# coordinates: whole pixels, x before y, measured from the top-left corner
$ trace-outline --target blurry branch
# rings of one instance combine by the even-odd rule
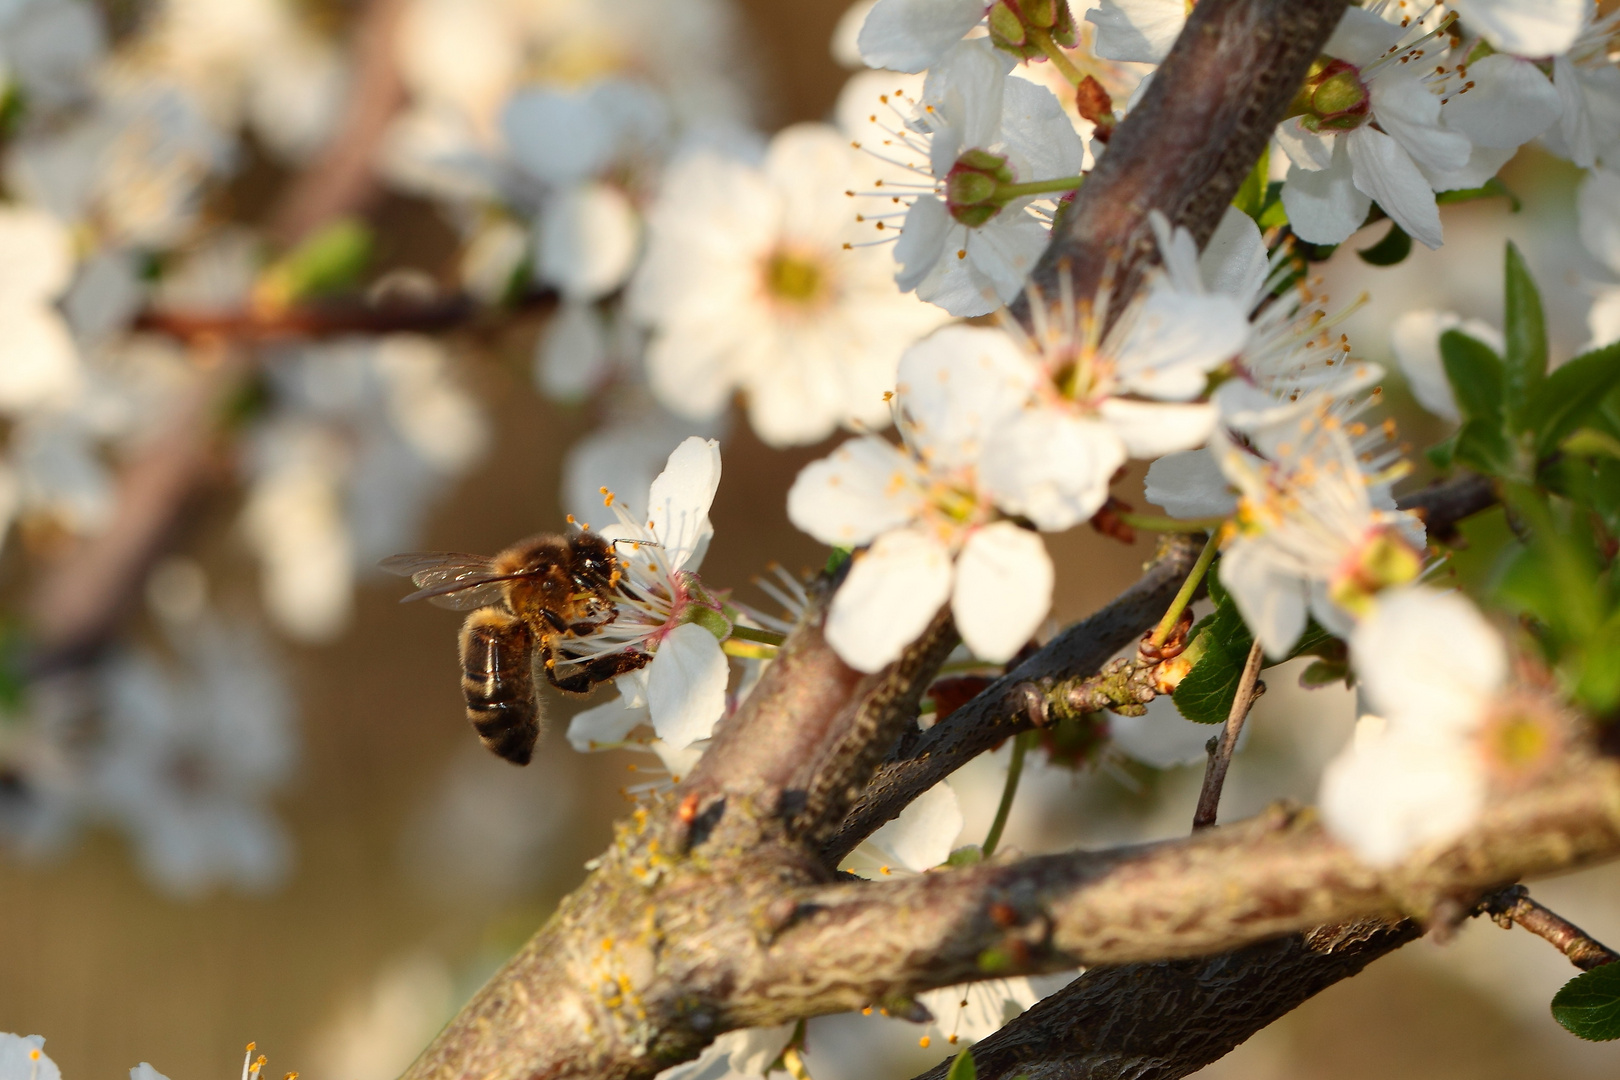
[[[242,342],[276,336],[253,315],[199,316],[150,312],[137,319],[137,327],[167,331],[191,343],[205,370],[158,436],[121,470],[112,519],[103,532],[73,545],[49,566],[33,591],[34,644],[23,664],[25,676],[36,677],[88,662],[115,631],[153,560],[163,552],[185,507],[206,476],[222,407],[236,390],[249,364]],[[276,237],[289,247],[324,222],[362,207],[374,193],[373,160],[385,129],[404,97],[394,62],[395,39],[404,0],[369,0],[355,27],[355,78],[343,119],[324,151],[290,184],[272,218]],[[300,324],[333,333],[359,312],[314,310],[275,316],[284,331]],[[443,309],[414,310],[394,316],[411,328],[435,328],[452,318],[465,319],[464,300]],[[385,306],[365,312],[367,330],[390,313]]]
[[[353,28],[352,61],[353,81],[340,122],[319,155],[292,183],[268,223],[271,236],[283,249],[290,249],[320,226],[337,217],[363,209],[376,193],[375,165],[379,147],[393,117],[405,102],[405,88],[396,63],[398,32],[406,5],[404,0],[367,0]]]
[[[162,432],[144,445],[120,471],[118,491],[110,524],[102,532],[74,543],[50,564],[33,590],[30,602],[34,631],[32,648],[23,661],[25,678],[38,678],[88,662],[107,640],[141,587],[146,569],[162,550],[210,463],[223,402],[232,393],[246,364],[242,350],[218,340],[198,350],[208,358],[208,366],[165,422]]]
[[[161,308],[148,309],[138,317],[135,328],[161,333],[186,341],[218,337],[254,342],[334,336],[346,334],[427,333],[457,328],[470,322],[480,310],[477,302],[463,295],[452,295],[417,303],[368,304],[361,301],[337,302],[307,302],[275,309],[248,308],[220,311],[190,311]]]
[[[1554,945],[1577,967],[1586,970],[1620,961],[1620,955],[1594,939],[1584,931],[1531,898],[1523,885],[1513,885],[1485,896],[1478,907],[1506,930],[1516,924]]]
[[[1215,957],[1092,969],[972,1048],[979,1080],[1003,1080],[1023,1074],[1050,1080],[1172,1080],[1203,1068],[1322,989],[1360,972],[1367,964],[1421,935],[1421,928],[1409,919],[1393,923],[1374,920],[1312,931],[1254,945]],[[944,1080],[948,1060],[917,1079]],[[1167,1026],[1163,1019],[1168,1002],[1178,1022]]]

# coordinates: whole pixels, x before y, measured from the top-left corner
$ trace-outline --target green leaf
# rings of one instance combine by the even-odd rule
[[[1545,321],[1539,293],[1518,249],[1510,242],[1506,247],[1504,313],[1506,347],[1504,359],[1504,375],[1505,401],[1510,419],[1520,414],[1521,406],[1528,403],[1546,375],[1548,350]],[[1523,424],[1516,425],[1522,431]]]
[[[1509,200],[1511,212],[1518,213],[1522,208],[1522,203],[1518,196],[1497,178],[1493,178],[1480,187],[1464,189],[1455,189],[1438,193],[1435,201],[1441,205],[1460,203],[1493,197],[1504,197]]]
[[[1224,723],[1230,712],[1253,639],[1234,604],[1226,603],[1194,626],[1192,641],[1199,649],[1198,659],[1173,692],[1172,699],[1183,717],[1196,723],[1215,724]]]
[[[1281,181],[1273,181],[1267,185],[1265,198],[1262,209],[1256,220],[1262,230],[1288,224],[1287,214],[1280,197],[1282,185]]]
[[[1553,996],[1550,1009],[1556,1021],[1576,1036],[1589,1041],[1608,1041],[1620,1038],[1620,964],[1608,964],[1583,973],[1570,980]]]
[[[1425,455],[1436,468],[1446,470],[1450,468],[1454,459],[1457,439],[1455,434],[1430,447],[1425,451]]]
[[[1398,264],[1407,258],[1412,248],[1412,238],[1397,224],[1392,221],[1390,227],[1382,239],[1370,247],[1358,250],[1357,254],[1366,263],[1376,266],[1390,266]]]
[[[976,1068],[971,1049],[965,1047],[953,1060],[946,1075],[946,1080],[976,1080]]]
[[[1233,200],[1233,206],[1257,221],[1265,209],[1268,190],[1269,160],[1269,147],[1260,154],[1254,166],[1249,172],[1240,186]]]
[[[1468,420],[1456,435],[1454,456],[1456,461],[1486,475],[1510,477],[1515,475],[1516,461],[1512,444],[1493,417]]]
[[[1443,365],[1460,410],[1466,419],[1494,419],[1498,428],[1504,412],[1505,375],[1503,361],[1491,348],[1471,336],[1456,330],[1448,330],[1440,337],[1440,348]]]
[[[1573,358],[1549,374],[1522,409],[1523,427],[1535,434],[1535,444],[1538,458],[1547,456],[1578,426],[1603,403],[1606,396],[1620,384],[1620,341]]]

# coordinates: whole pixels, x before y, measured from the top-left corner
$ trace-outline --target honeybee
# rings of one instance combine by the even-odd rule
[[[420,588],[401,602],[423,599],[437,606],[469,612],[458,637],[467,718],[485,746],[501,757],[520,765],[529,763],[542,728],[543,712],[535,681],[537,669],[555,688],[572,693],[585,693],[598,684],[648,664],[650,655],[633,649],[576,662],[558,654],[558,639],[589,634],[617,618],[616,595],[623,572],[610,541],[582,530],[567,536],[543,534],[518,542],[492,557],[455,553],[417,553],[394,555],[379,563],[383,570],[408,577]]]

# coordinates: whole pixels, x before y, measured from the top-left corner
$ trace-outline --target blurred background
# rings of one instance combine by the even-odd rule
[[[0,1031],[41,1034],[67,1078],[112,1077],[145,1060],[174,1080],[226,1076],[246,1041],[311,1080],[392,1078],[582,876],[651,756],[624,751],[581,756],[562,737],[579,700],[548,699],[552,727],[526,770],[496,760],[467,732],[457,678],[454,613],[396,604],[405,584],[366,569],[398,549],[490,552],[597,507],[578,492],[642,489],[680,437],[725,432],[707,582],[768,609],[751,580],[776,562],[797,573],[826,554],[787,523],[783,496],[796,471],[834,444],[772,449],[741,423],[677,421],[645,401],[613,301],[624,274],[582,283],[546,268],[567,225],[530,232],[570,184],[612,184],[640,207],[652,196],[652,160],[685,143],[747,147],[789,122],[829,120],[850,71],[834,58],[843,0],[103,0],[24,0],[0,5],[5,206],[0,211],[1,611],[6,674],[0,693]],[[1545,1003],[1573,970],[1540,940],[1485,923],[1442,945],[1425,939],[1324,994],[1206,1071],[1218,1078],[1599,1078],[1620,1074],[1620,1048],[1577,1042],[1551,1020]],[[1574,222],[1575,169],[1530,146],[1502,176],[1524,208],[1495,199],[1445,209],[1446,248],[1377,270],[1343,249],[1322,270],[1337,302],[1369,297],[1344,325],[1361,357],[1390,364],[1390,324],[1410,308],[1433,307],[1498,322],[1503,240],[1522,246],[1548,298],[1556,358],[1585,347],[1588,309],[1613,275],[1583,251]],[[1037,759],[1015,808],[1007,841],[1028,852],[1184,834],[1192,816],[1206,731],[1161,708],[1116,726],[1118,748],[1076,771]],[[1288,668],[1273,671],[1228,785],[1223,817],[1249,815],[1276,798],[1312,799],[1320,769],[1348,738],[1354,704],[1342,690],[1300,691]],[[608,78],[654,89],[664,102],[657,150],[606,151],[582,173],[568,158],[581,135],[513,147],[509,103],[529,90],[591,87]],[[939,1060],[904,1023],[852,1015],[812,1023],[807,1062],[817,1080],[908,1075]],[[1049,541],[1058,572],[1055,624],[1086,615],[1124,587],[1152,551],[1081,529]],[[1601,939],[1620,942],[1620,870],[1598,870],[1538,886],[1536,895]],[[1006,748],[953,778],[968,844],[983,838],[1005,775]],[[1415,449],[1441,434],[1392,376],[1386,395]],[[1469,573],[1488,566],[1493,525],[1484,522]],[[1140,468],[1115,489],[1141,507]]]

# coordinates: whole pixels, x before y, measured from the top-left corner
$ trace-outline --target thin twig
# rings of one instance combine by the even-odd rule
[[[985,858],[991,857],[997,848],[1008,820],[1018,788],[1025,759],[1032,740],[1037,737],[1035,732],[1023,732],[1014,738],[1012,754],[1002,795],[993,821],[982,845],[982,853]]]
[[[1610,949],[1573,924],[1530,897],[1525,886],[1516,884],[1487,895],[1480,901],[1479,908],[1505,929],[1516,924],[1554,945],[1577,967],[1586,970],[1620,961],[1620,954]]]
[[[1213,826],[1216,821],[1219,803],[1230,761],[1247,716],[1260,692],[1257,681],[1262,659],[1262,646],[1256,639],[1249,652],[1229,714],[1218,742],[1209,759],[1192,825],[1194,832]]]

